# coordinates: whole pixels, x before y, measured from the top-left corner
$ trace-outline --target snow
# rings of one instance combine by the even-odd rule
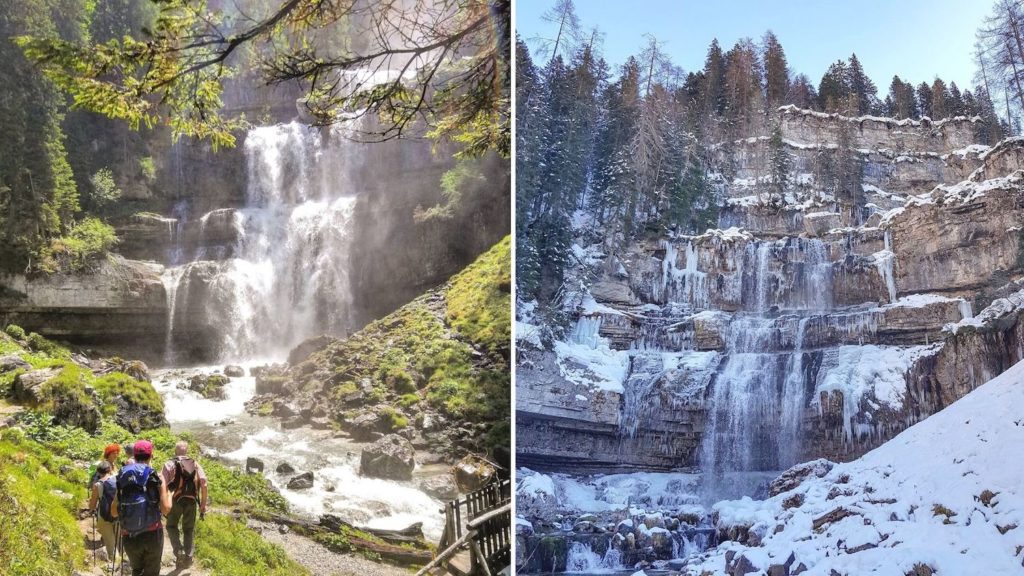
[[[937,574],[1018,575],[1024,573],[1022,562],[1024,546],[1024,464],[1016,457],[1024,440],[1024,363],[1019,363],[996,378],[857,460],[836,466],[822,478],[811,477],[792,490],[761,502],[746,500],[716,503],[720,528],[769,518],[770,529],[757,549],[730,542],[689,562],[684,573],[724,575],[724,556],[729,549],[745,556],[763,572],[769,563],[782,563],[793,552],[797,563],[805,563],[809,574],[869,574],[902,576],[924,563]],[[850,512],[846,518],[831,522],[820,520],[837,509]],[[782,504],[796,494],[803,495],[803,504],[786,509]],[[813,529],[814,520],[820,521],[820,529]]]
[[[945,325],[944,330],[955,334],[961,329],[967,327],[979,328],[988,325],[995,324],[996,320],[1006,315],[1014,313],[1024,307],[1024,290],[1021,290],[1004,298],[998,298],[976,315],[968,315],[964,314],[962,319],[958,322]]]
[[[938,294],[921,293],[923,294],[914,294],[901,297],[897,300],[891,303],[874,308],[873,311],[878,311],[895,308],[922,308],[933,304],[953,302],[963,302],[962,298],[952,298]]]
[[[919,357],[937,351],[935,346],[896,347],[871,345],[847,345],[825,351],[817,383],[811,401],[814,406],[820,406],[820,396],[822,392],[840,391],[843,395],[844,409],[844,430],[849,441],[857,431],[853,430],[852,416],[860,410],[861,400],[867,396],[894,410],[901,408],[906,391],[905,374]]]
[[[1018,171],[1008,176],[990,179],[980,182],[966,180],[953,185],[940,185],[936,187],[932,194],[946,202],[954,202],[967,203],[975,199],[982,197],[989,191],[1000,189],[1016,189],[1024,179],[1024,175]]]
[[[541,329],[539,326],[525,322],[519,321],[515,321],[515,338],[518,343],[528,343],[538,348],[542,347],[541,337],[540,339]]]
[[[623,392],[623,383],[628,373],[630,363],[628,353],[611,349],[605,339],[597,337],[595,347],[585,344],[560,341],[555,343],[556,358],[562,377],[571,382],[590,388],[619,393]]]
[[[517,485],[516,490],[517,494],[534,495],[547,495],[554,496],[556,492],[554,483],[551,477],[547,475],[539,473],[534,473],[527,475],[521,474],[517,475]]]
[[[696,496],[699,474],[641,472],[588,476],[576,476],[555,473],[543,474],[521,467],[517,473],[517,496],[551,495],[555,497],[555,509],[579,514],[618,511],[627,507],[646,506],[646,502],[660,510],[669,509],[702,517],[706,513]]]

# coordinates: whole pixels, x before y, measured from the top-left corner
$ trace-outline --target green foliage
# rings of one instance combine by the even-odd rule
[[[125,400],[130,404],[147,412],[163,415],[164,407],[161,396],[150,383],[138,380],[126,374],[119,372],[112,372],[95,379],[91,384],[103,400],[107,402],[104,412],[105,416],[114,416],[114,406],[112,402],[115,398],[120,398]]]
[[[280,513],[287,512],[288,508],[287,502],[281,494],[273,489],[265,478],[260,475],[253,475],[229,468],[214,460],[200,460],[208,479],[211,501],[219,506],[236,506],[243,507],[249,510]]]
[[[49,450],[64,457],[74,460],[85,461],[96,457],[98,447],[92,436],[82,428],[53,424],[53,417],[47,413],[36,410],[29,410],[17,414],[17,422],[25,431],[25,436],[36,442],[46,445]]]
[[[420,395],[413,393],[409,393],[401,396],[398,400],[398,404],[403,408],[408,408],[417,404],[421,401]]]
[[[38,251],[36,268],[47,273],[82,271],[91,266],[111,249],[117,241],[116,233],[113,227],[96,218],[89,217],[74,226],[66,236],[53,239]]]
[[[344,554],[353,553],[358,553],[373,561],[380,561],[381,557],[376,553],[356,544],[352,539],[357,539],[380,544],[384,543],[381,539],[369,533],[350,526],[342,525],[340,533],[331,533],[321,532],[314,535],[313,539],[333,551]]]
[[[139,159],[139,167],[143,176],[147,182],[152,183],[156,178],[156,168],[154,160],[150,155]]]
[[[44,337],[37,333],[33,332],[27,336],[27,342],[30,349],[35,352],[40,353],[51,359],[55,359],[66,360],[70,358],[70,351],[66,348]]]
[[[59,476],[61,462],[38,445],[29,441],[17,431],[7,430],[0,435],[0,527],[0,573],[15,576],[65,576],[80,567],[85,554],[83,542],[74,515],[77,504],[84,496],[82,485]]]
[[[462,158],[456,161],[456,166],[442,174],[441,185],[443,199],[441,203],[427,209],[417,206],[414,213],[414,219],[418,222],[423,222],[431,220],[447,220],[452,218],[467,206],[462,197],[482,193],[482,189],[488,185],[488,181],[484,174],[481,161],[475,158]]]
[[[408,418],[401,414],[391,406],[383,406],[380,412],[389,421],[390,431],[395,431],[403,429],[407,427],[409,423]]]
[[[279,546],[268,542],[242,522],[226,516],[212,514],[207,516],[205,521],[197,523],[195,554],[203,566],[218,576],[302,576],[310,574],[305,568],[289,558],[286,552]]]
[[[19,326],[14,324],[9,324],[5,329],[5,333],[9,336],[17,340],[24,341],[26,338],[26,334],[23,328]]]
[[[122,194],[114,179],[113,174],[109,168],[103,168],[95,173],[90,179],[92,190],[88,198],[90,204],[99,209],[106,207],[120,199]]]
[[[511,289],[511,237],[505,237],[502,241],[453,278],[446,293],[447,321],[461,334],[469,339],[478,347],[497,357],[508,359],[511,343],[510,293]]]

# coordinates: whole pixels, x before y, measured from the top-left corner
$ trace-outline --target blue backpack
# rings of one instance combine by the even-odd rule
[[[111,506],[117,490],[116,478],[113,475],[102,481],[100,489],[99,508],[99,514],[105,521],[113,523],[116,519],[111,514]]]
[[[160,482],[159,478],[148,465],[134,463],[122,468],[117,478],[118,516],[122,530],[132,537],[149,530],[156,524],[160,522],[161,516],[159,508],[159,490]]]

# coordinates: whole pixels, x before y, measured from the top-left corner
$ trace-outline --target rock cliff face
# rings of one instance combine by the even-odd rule
[[[715,147],[719,164],[732,166],[733,179],[719,178],[722,203],[719,228],[698,236],[652,237],[621,248],[592,227],[579,227],[574,248],[579,264],[569,271],[569,284],[583,287],[569,298],[570,326],[564,334],[545,334],[526,313],[519,329],[517,461],[532,470],[606,472],[618,469],[694,469],[728,478],[731,473],[781,470],[797,462],[820,457],[841,460],[853,459],[964,395],[1022,358],[1024,299],[1020,277],[1021,231],[1024,221],[1024,142],[1011,139],[991,148],[973,144],[973,121],[964,117],[935,123],[827,115],[786,107],[778,112],[784,143],[794,160],[792,183],[782,203],[764,203],[768,138],[755,138]],[[840,141],[848,143],[862,163],[862,197],[849,199],[824,192],[819,173],[821,154],[836,150]],[[748,492],[723,489],[717,496]]]
[[[89,345],[109,345],[152,362],[212,360],[223,357],[275,352],[255,341],[278,338],[281,349],[322,331],[346,334],[389,312],[457,272],[507,234],[510,217],[508,161],[493,156],[480,163],[485,184],[449,217],[421,222],[414,220],[417,207],[428,208],[444,201],[440,177],[454,165],[450,150],[432,151],[432,142],[422,138],[363,145],[344,140],[345,130],[316,133],[292,123],[239,135],[237,148],[213,152],[206,144],[184,141],[172,145],[157,137],[149,143],[157,174],[146,190],[136,192],[154,209],[115,220],[119,242],[115,250],[122,256],[92,273],[28,278],[17,276],[0,279],[0,317],[42,334]],[[246,110],[261,110],[284,122],[296,115],[293,94],[283,93],[232,103]],[[327,319],[314,327],[285,325],[271,320],[284,314],[303,316],[298,303],[310,303],[306,316]],[[268,260],[278,263],[272,273],[266,270]]]
[[[165,292],[160,277],[162,266],[112,256],[99,264],[94,272],[87,274],[63,274],[44,276],[7,275],[0,278],[0,323],[20,325],[31,331],[39,331],[50,337],[77,341],[90,346],[122,346],[125,352],[140,351],[158,335],[164,335],[167,320]]]

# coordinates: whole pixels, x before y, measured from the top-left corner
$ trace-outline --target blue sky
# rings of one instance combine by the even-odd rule
[[[614,67],[642,48],[644,34],[651,33],[664,43],[674,63],[688,72],[702,67],[708,45],[716,36],[725,50],[746,35],[758,40],[770,28],[783,44],[791,70],[809,75],[816,87],[828,65],[855,52],[884,97],[894,73],[915,84],[940,76],[947,82],[954,81],[962,88],[971,86],[975,69],[972,59],[974,33],[992,6],[989,0],[861,0],[854,2],[830,0],[574,0],[584,29],[596,26],[605,34],[603,48],[606,60]],[[541,20],[540,15],[552,5],[554,0],[516,0],[516,28],[523,39],[554,34],[551,26]]]

